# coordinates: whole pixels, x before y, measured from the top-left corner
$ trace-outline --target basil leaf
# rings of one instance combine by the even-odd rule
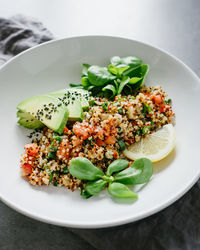
[[[123,72],[129,68],[129,66],[124,66],[126,67],[121,66],[123,67],[119,66],[116,66],[111,64],[111,65],[108,66],[108,70],[113,74],[119,76],[121,76]]]
[[[119,56],[115,56],[110,59],[111,64],[115,65],[116,66],[120,65],[123,66],[132,66],[130,67],[134,68],[142,64],[142,60],[136,57],[132,56],[125,57],[121,58]]]
[[[108,191],[110,195],[116,198],[136,198],[134,199],[138,198],[138,195],[137,194],[132,192],[128,187],[120,183],[118,183],[112,182],[114,183],[110,183],[108,187]]]
[[[86,185],[85,189],[87,193],[91,195],[95,195],[97,194],[105,188],[107,182],[101,179],[95,181],[91,181],[86,184]]]
[[[109,176],[113,174],[112,173],[120,171],[127,167],[129,163],[127,160],[121,159],[119,159],[114,161],[108,166],[107,173],[105,173]]]
[[[129,185],[137,184],[141,184],[145,183],[149,181],[153,173],[153,167],[152,163],[149,159],[145,158],[142,158],[135,160],[132,165],[128,168],[118,173],[114,176],[115,181],[118,182]]]
[[[115,96],[117,92],[117,91],[114,85],[110,84],[106,85],[102,90],[104,93],[105,91],[105,96],[109,98],[111,98]]]
[[[106,67],[102,67],[94,65],[95,66],[91,66],[88,70],[88,78],[91,84],[95,86],[102,86],[106,83],[115,79],[116,79],[116,76],[112,75],[108,70]]]
[[[105,174],[99,169],[93,165],[91,161],[90,161],[86,158],[82,157],[78,157],[76,158],[75,158],[70,161],[69,170],[70,174],[78,179],[83,180],[95,180],[99,178]]]
[[[121,91],[122,93],[124,86],[125,88],[125,85],[129,83],[130,78],[128,76],[124,76],[121,81],[119,87],[117,94],[119,94],[117,95],[121,94]]]
[[[83,64],[82,65],[82,76],[87,76],[88,69],[91,65],[85,63]]]

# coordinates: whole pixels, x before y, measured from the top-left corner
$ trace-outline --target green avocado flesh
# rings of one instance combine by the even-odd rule
[[[38,120],[33,116],[26,112],[24,112],[20,110],[18,110],[17,115],[18,119],[19,117],[18,124],[21,124],[19,125],[23,126],[30,129],[38,129],[44,127],[44,124]]]
[[[37,96],[29,98],[19,103],[17,107],[19,111],[18,111],[17,115],[19,119],[18,123],[23,126],[29,128],[34,129],[38,128],[42,126],[41,123],[47,126],[47,127],[60,134],[62,133],[65,126],[67,122],[69,113],[67,106],[63,104],[60,100],[52,96],[44,95],[40,96]],[[34,121],[38,119],[38,122]]]
[[[81,105],[83,109],[87,109],[89,106],[89,101],[88,103],[89,98],[89,94],[88,91],[82,89],[71,88],[67,89],[62,89],[55,92],[53,92],[47,95],[53,96],[59,98],[60,98],[64,101],[68,100],[72,100],[73,102],[73,99],[80,101]],[[69,116],[70,118],[70,115]]]

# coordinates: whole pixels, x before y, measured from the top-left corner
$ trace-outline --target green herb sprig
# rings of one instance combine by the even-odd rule
[[[137,199],[138,195],[130,190],[126,185],[130,185],[143,184],[149,182],[153,172],[153,167],[152,163],[149,159],[145,158],[138,159],[128,168],[129,163],[127,160],[121,159],[116,160],[111,163],[108,167],[106,174],[101,170],[93,165],[91,161],[86,158],[82,157],[78,157],[70,160],[69,170],[70,174],[78,179],[87,181],[84,189],[81,190],[81,194],[83,198],[88,198],[99,193],[107,186],[109,194],[113,197],[118,198],[132,198]]]

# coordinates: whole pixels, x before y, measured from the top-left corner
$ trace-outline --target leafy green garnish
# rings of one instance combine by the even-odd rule
[[[94,66],[89,67],[88,72],[88,78],[90,82],[93,86],[102,86],[106,83],[115,79],[117,78],[111,74],[106,67],[102,67],[94,65]]]
[[[78,157],[71,160],[70,163],[69,170],[71,175],[81,180],[88,180],[84,188],[81,189],[81,196],[87,199],[88,198],[99,193],[108,185],[108,191],[110,195],[116,198],[137,198],[137,194],[133,193],[126,185],[132,185],[145,183],[149,181],[152,175],[153,171],[153,167],[151,161],[145,158],[138,159],[128,168],[129,163],[127,160],[121,159],[116,160],[111,163],[108,167],[106,174],[104,174],[101,170],[96,167],[86,158]]]
[[[139,89],[143,83],[145,78],[148,71],[148,65],[143,64],[141,59],[133,56],[123,57],[115,56],[110,59],[111,64],[107,67],[103,67],[95,65],[83,64],[82,67],[82,73],[81,86],[76,84],[72,87],[80,87],[91,92],[93,96],[97,96],[104,97],[111,99],[120,94],[124,95],[129,94],[133,94],[135,90]]]

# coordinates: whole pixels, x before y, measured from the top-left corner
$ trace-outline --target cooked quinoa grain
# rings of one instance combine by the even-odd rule
[[[165,125],[169,123],[173,123],[174,117],[174,113],[171,108],[171,106],[166,100],[167,95],[160,86],[152,87],[148,87],[142,86],[135,96],[116,96],[115,100],[111,101],[105,98],[95,97],[88,111],[84,112],[84,118],[82,122],[71,123],[67,124],[61,136],[58,135],[50,129],[44,128],[41,133],[41,138],[33,139],[33,143],[25,145],[25,152],[21,157],[21,162],[22,176],[27,178],[32,185],[47,185],[52,184],[56,186],[64,186],[72,190],[80,187],[83,183],[70,175],[68,168],[71,159],[75,157],[86,157],[98,167],[104,171],[113,160],[124,157],[122,152],[124,145],[130,145],[139,141],[148,134],[153,132]]]

